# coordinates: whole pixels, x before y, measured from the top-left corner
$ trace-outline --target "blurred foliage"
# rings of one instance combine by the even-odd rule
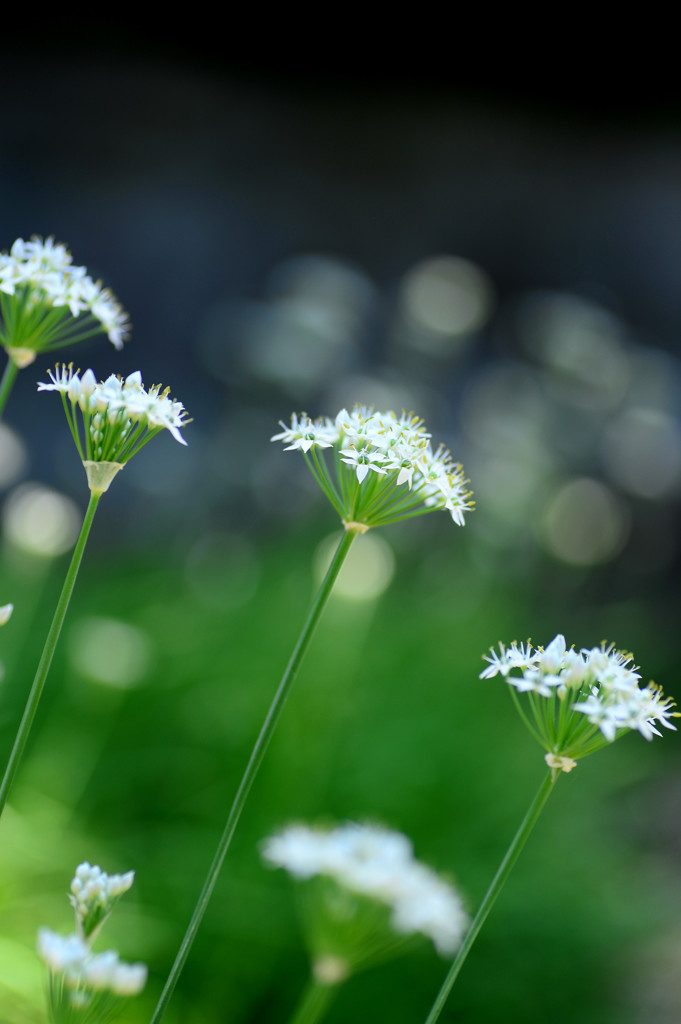
[[[40,966],[33,952],[37,927],[71,928],[66,889],[75,864],[86,858],[109,871],[136,869],[136,886],[120,903],[101,941],[151,965],[148,989],[125,1013],[131,1024],[148,1020],[200,888],[243,766],[313,593],[313,554],[322,537],[266,537],[251,548],[235,534],[212,539],[209,559],[192,549],[150,550],[129,559],[101,548],[86,559],[13,801],[0,828],[0,1021],[21,1024],[43,1021]],[[237,832],[210,907],[168,1014],[169,1023],[285,1020],[306,980],[306,962],[288,878],[261,865],[257,843],[276,827],[295,820],[357,819],[380,822],[409,834],[418,857],[454,877],[474,911],[544,772],[543,756],[519,722],[503,685],[477,680],[481,653],[499,639],[524,638],[530,625],[535,642],[547,641],[559,627],[579,645],[595,642],[621,617],[614,640],[626,644],[625,621],[644,612],[574,605],[569,613],[548,600],[534,581],[499,582],[476,566],[468,534],[441,518],[434,527],[385,530],[383,536],[396,550],[396,576],[384,595],[367,600],[332,597]],[[653,988],[660,989],[655,947],[675,930],[681,894],[675,864],[680,836],[666,825],[679,772],[673,734],[649,746],[634,734],[586,762],[559,785],[454,990],[445,1018],[453,1021],[554,1020],[562,1024],[642,1020]],[[329,1020],[423,1019],[447,966],[426,947],[419,955],[351,979],[329,1014]],[[2,749],[6,751],[46,629],[62,566],[43,579],[42,596],[34,608],[20,605],[2,637],[9,671],[3,686]],[[673,654],[662,627],[646,620],[633,645],[645,671],[673,684]],[[2,569],[7,591],[40,589],[6,553]],[[144,671],[131,671],[124,648],[131,643]],[[12,650],[12,627],[25,644]],[[86,639],[93,634],[102,638],[98,652]]]

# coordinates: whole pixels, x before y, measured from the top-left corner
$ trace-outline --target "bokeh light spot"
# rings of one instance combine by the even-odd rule
[[[627,410],[609,423],[604,440],[603,453],[607,471],[611,478],[630,493],[650,499],[660,499],[672,496],[681,488],[681,429],[676,419],[667,414],[654,409],[637,407]]]
[[[393,576],[395,568],[395,558],[391,547],[382,537],[371,532],[357,538],[352,545],[335,583],[334,594],[352,601],[370,601],[376,599],[388,586]],[[321,542],[314,556],[314,569],[317,580],[321,583],[339,541],[338,534],[333,534]]]
[[[64,495],[37,483],[29,482],[18,486],[8,497],[3,508],[3,521],[5,534],[9,542],[17,548],[31,555],[49,558],[56,557],[70,550],[75,544],[79,531],[82,517],[76,504]]]
[[[586,408],[613,408],[625,395],[631,376],[630,358],[623,341],[624,327],[615,315],[595,302],[573,294],[547,291],[531,293],[519,304],[518,315],[520,331],[528,350],[548,368],[552,375],[549,381],[556,387],[561,385],[560,396],[571,404]]]
[[[110,686],[125,689],[139,685],[148,673],[152,663],[152,645],[148,635],[135,626],[113,618],[103,617],[86,617],[80,619],[70,631],[69,644],[69,655],[72,667],[88,679]]]
[[[577,478],[566,483],[552,496],[545,513],[543,527],[543,540],[549,552],[562,561],[577,566],[589,566],[608,562],[620,552],[628,535],[629,521],[626,511],[611,490],[598,481],[590,478]]]
[[[401,306],[407,318],[417,326],[435,334],[450,337],[469,333],[481,328],[491,315],[494,299],[492,284],[482,269],[469,261],[455,256],[444,255],[427,259],[414,266],[403,278],[401,294]]]
[[[4,424],[0,422],[0,489],[3,489],[15,483],[25,470],[27,463],[27,455],[24,443],[15,432]]]

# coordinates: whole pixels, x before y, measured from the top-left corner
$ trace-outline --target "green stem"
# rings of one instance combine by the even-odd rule
[[[289,1024],[316,1024],[323,1016],[336,994],[338,985],[323,984],[313,976],[311,976],[291,1019]]]
[[[552,770],[544,779],[527,813],[507,851],[468,931],[427,1018],[426,1024],[433,1024],[438,1018],[460,971],[476,938],[502,889],[544,806],[560,772]]]
[[[316,595],[308,616],[271,704],[247,765],[228,816],[226,824],[188,927],[152,1018],[151,1024],[158,1024],[162,1019],[205,913],[223,862],[253,782],[266,752],[282,711],[319,619],[329,597],[338,574],[356,534],[357,530],[346,530],[334,555],[326,575]]]
[[[0,417],[2,417],[6,403],[18,372],[18,367],[12,358],[8,358],[2,378],[0,382]]]
[[[67,611],[92,523],[101,494],[91,493],[89,502],[78,539],[45,643],[42,654],[17,733],[0,788],[0,816],[4,808],[24,751]]]

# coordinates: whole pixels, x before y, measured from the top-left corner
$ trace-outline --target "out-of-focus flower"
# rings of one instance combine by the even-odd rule
[[[13,610],[13,604],[10,603],[0,607],[0,626],[5,625],[9,620],[12,614]]]
[[[315,958],[335,956],[354,969],[362,963],[366,946],[372,949],[381,947],[381,929],[386,927],[393,932],[393,940],[384,940],[385,946],[394,945],[396,935],[404,937],[420,934],[430,938],[441,955],[449,955],[459,946],[467,921],[460,898],[452,886],[414,858],[411,841],[403,834],[368,825],[348,823],[329,830],[314,829],[304,825],[293,825],[266,840],[262,852],[264,859],[272,865],[284,868],[296,878],[307,881],[316,877],[330,881],[343,893],[362,897],[387,909],[387,920],[372,915],[363,904],[321,891],[315,915],[328,917],[322,929],[316,928],[317,935],[323,934],[326,941],[313,951]],[[334,929],[334,906],[339,908],[338,929]],[[354,919],[352,929],[347,929],[348,915]]]
[[[352,412],[342,409],[333,421],[328,418],[311,419],[305,414],[293,414],[290,428],[282,423],[283,431],[270,440],[284,442],[287,450],[301,451],[320,486],[347,526],[375,527],[439,509],[447,510],[458,525],[464,525],[464,514],[473,507],[461,466],[453,462],[450,453],[441,445],[435,452],[422,420],[412,414],[379,413],[368,407],[356,406]]]
[[[86,470],[91,490],[101,492],[107,489],[115,473],[160,431],[166,428],[180,444],[187,445],[179,430],[189,422],[182,403],[171,398],[168,388],[161,390],[161,385],[155,385],[147,391],[143,386],[139,370],[124,378],[114,375],[98,383],[92,370],[88,369],[81,375],[69,363],[49,372],[50,383],[38,383],[38,391],[55,391],[60,393],[71,432]]]
[[[115,951],[93,953],[87,943],[77,935],[61,936],[43,927],[38,934],[38,951],[40,957],[53,973],[63,974],[66,986],[71,990],[88,989],[94,991],[107,989],[116,995],[126,996],[139,993],[147,981],[147,967],[142,964],[129,964],[122,962]]]
[[[78,933],[86,939],[91,939],[99,929],[120,896],[132,887],[135,875],[134,871],[119,874],[109,875],[98,866],[84,862],[77,867],[71,883],[69,900],[75,912]]]
[[[479,676],[486,679],[501,674],[511,687],[516,705],[527,726],[553,759],[546,762],[555,770],[569,771],[574,765],[573,759],[584,757],[634,729],[647,739],[662,735],[654,723],[676,730],[670,718],[679,717],[673,700],[664,697],[662,690],[655,683],[640,686],[641,675],[633,662],[633,655],[608,645],[577,651],[567,646],[564,636],[559,633],[546,648],[514,643],[507,647],[502,644],[483,658],[490,664]],[[518,694],[526,694],[527,704],[522,704]]]
[[[93,953],[92,942],[118,898],[133,885],[134,872],[111,876],[97,867],[85,862],[78,866],[71,884],[69,900],[75,912],[77,932],[66,937],[42,927],[38,934],[38,955],[51,971],[47,990],[50,1019],[54,1024],[73,1024],[77,1020],[83,1024],[94,1024],[111,1018],[124,1005],[121,998],[139,994],[147,981],[147,968],[143,963],[129,964],[121,961],[117,952],[111,950],[100,953]]]
[[[9,252],[0,252],[0,341],[15,364],[21,368],[33,362],[37,353],[63,347],[104,332],[118,350],[128,336],[129,324],[127,315],[111,291],[89,277],[85,267],[75,266],[68,248],[52,239],[33,236],[30,241],[16,239]]]

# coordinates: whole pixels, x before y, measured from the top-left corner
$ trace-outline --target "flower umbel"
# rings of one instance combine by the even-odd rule
[[[467,921],[459,896],[451,885],[414,858],[411,843],[405,835],[373,826],[348,823],[329,830],[314,829],[304,825],[294,825],[264,841],[262,856],[272,865],[285,868],[294,877],[306,882],[305,905],[308,939],[317,976],[328,963],[345,964],[346,973],[400,951],[409,937],[419,934],[430,938],[441,956],[452,954],[461,941]]]
[[[84,267],[74,265],[69,251],[63,244],[35,235],[28,241],[18,238],[8,252],[0,252],[0,342],[18,367],[30,365],[38,352],[56,349],[104,332],[116,348],[121,349],[128,335],[129,324],[127,315],[110,290],[93,281]]]
[[[441,446],[434,452],[423,421],[412,414],[379,413],[369,407],[356,406],[352,412],[342,409],[333,421],[328,418],[311,419],[305,414],[293,414],[290,425],[270,440],[286,442],[285,450],[300,450],[320,486],[346,525],[370,527],[383,525],[439,509],[447,510],[457,525],[464,525],[464,514],[473,507],[461,466],[454,464],[448,451]],[[333,449],[326,456],[324,449]]]
[[[38,384],[38,391],[56,391],[60,393],[71,432],[88,475],[88,480],[93,491],[107,490],[112,474],[126,463],[162,429],[167,429],[180,444],[187,445],[179,430],[189,422],[182,404],[170,397],[168,388],[162,391],[159,384],[145,391],[139,370],[125,378],[114,375],[99,383],[90,368],[81,375],[69,363],[49,372],[51,382]]]
[[[633,655],[608,645],[578,651],[567,647],[564,635],[558,634],[546,648],[514,643],[506,647],[500,643],[498,652],[493,649],[484,658],[490,664],[479,676],[486,679],[501,674],[510,686],[518,710],[529,729],[547,752],[546,762],[555,771],[571,771],[575,761],[599,749],[630,731],[635,730],[648,740],[661,735],[656,723],[673,730],[677,729],[670,719],[678,716],[673,699],[664,697],[662,689],[653,682],[641,687],[639,670],[633,663]]]

